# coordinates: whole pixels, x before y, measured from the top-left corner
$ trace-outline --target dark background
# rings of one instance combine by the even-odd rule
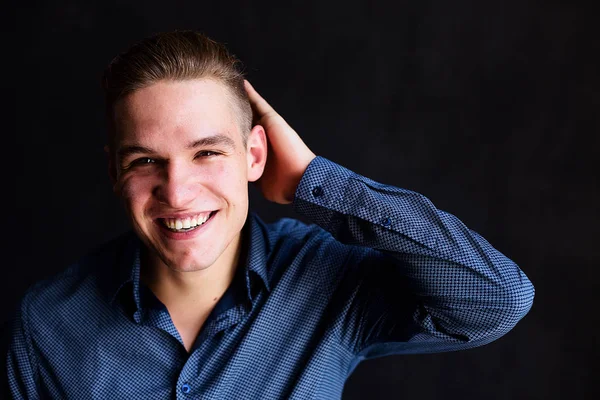
[[[99,75],[113,56],[144,36],[170,29],[197,29],[224,43],[244,62],[249,80],[299,133],[313,151],[370,178],[424,194],[440,209],[455,215],[519,265],[536,286],[536,298],[530,313],[506,336],[486,346],[462,352],[409,356],[392,356],[366,361],[348,378],[343,399],[589,399],[598,395],[598,296],[599,263],[598,114],[599,107],[597,15],[591,1],[362,1],[249,2],[60,1],[14,6],[8,11],[10,33],[4,36],[2,64],[16,70],[3,75],[4,109],[4,199],[9,201],[4,214],[2,316],[5,340],[12,311],[28,286],[65,268],[88,250],[127,229],[123,212],[111,191],[102,148],[106,138]],[[266,221],[295,214],[290,208],[267,203],[252,186],[251,205]]]

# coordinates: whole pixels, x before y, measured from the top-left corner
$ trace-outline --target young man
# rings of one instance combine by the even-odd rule
[[[313,153],[278,113],[244,80],[233,57],[222,46],[195,32],[169,32],[144,40],[111,62],[103,79],[107,100],[109,174],[130,218],[133,230],[95,251],[54,278],[32,286],[22,300],[7,360],[10,387],[14,398],[139,399],[278,399],[341,398],[345,380],[361,360],[387,355],[449,351],[485,345],[508,332],[530,310],[535,289],[520,268],[451,214],[438,210],[424,195],[372,181]],[[255,182],[268,200],[291,205],[315,224],[307,225],[289,218],[267,225],[248,210],[248,182]]]

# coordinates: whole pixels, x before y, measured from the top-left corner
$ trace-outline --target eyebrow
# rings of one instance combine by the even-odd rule
[[[213,146],[223,146],[231,149],[235,148],[235,142],[229,137],[222,134],[218,134],[206,137],[205,137],[192,142],[186,146],[186,149],[192,149],[200,147]],[[119,160],[135,154],[151,154],[157,152],[153,149],[139,145],[127,145],[120,148],[117,153]]]

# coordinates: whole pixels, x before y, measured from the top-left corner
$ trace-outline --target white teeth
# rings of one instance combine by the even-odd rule
[[[210,216],[210,213],[202,217],[198,215],[191,218],[181,219],[177,219],[171,218],[163,220],[164,224],[169,228],[173,230],[179,230],[193,228],[200,225],[204,224]]]

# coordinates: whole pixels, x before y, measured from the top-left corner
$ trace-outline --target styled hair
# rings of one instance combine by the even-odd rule
[[[196,79],[212,79],[224,84],[227,89],[242,136],[242,142],[246,145],[248,135],[252,127],[252,110],[244,85],[244,75],[241,63],[223,44],[217,42],[198,32],[187,30],[163,32],[141,40],[113,59],[106,68],[102,77],[102,87],[105,93],[106,107],[106,114],[108,125],[108,140],[112,153],[115,149],[116,128],[114,118],[114,105],[122,98],[135,91],[162,80],[178,81]]]

